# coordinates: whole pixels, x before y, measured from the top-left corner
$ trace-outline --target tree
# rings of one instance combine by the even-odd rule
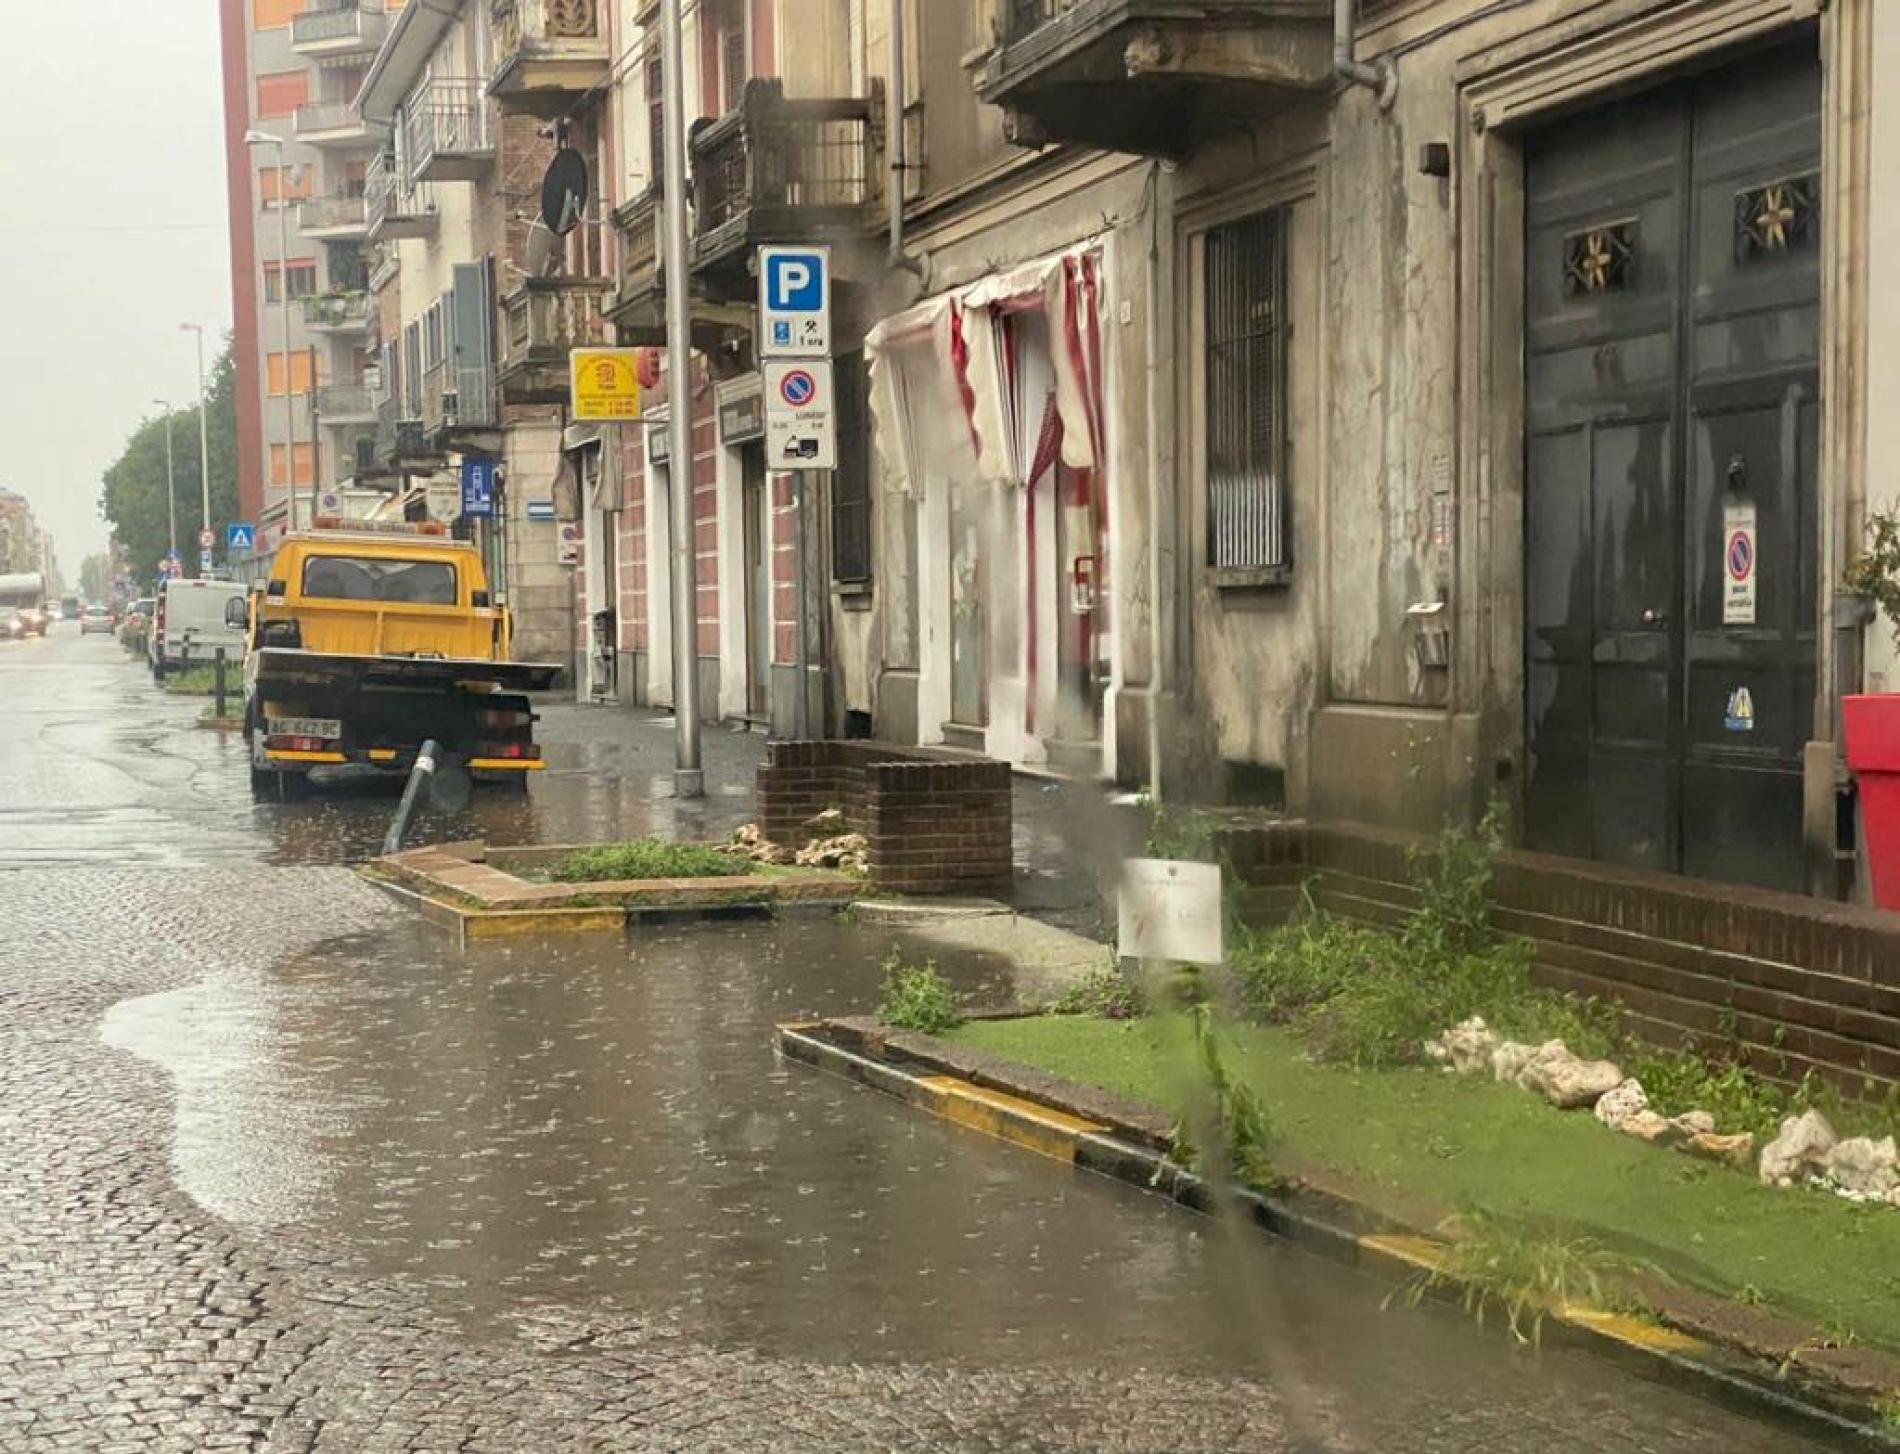
[[[171,542],[167,498],[166,432],[170,427],[176,488],[178,544],[189,569],[195,562],[198,534],[205,523],[201,506],[199,413],[196,406],[144,421],[132,434],[120,456],[102,477],[101,512],[124,547],[135,577],[146,581],[154,575]],[[234,364],[228,341],[207,378],[208,393],[211,526],[220,556],[226,526],[237,518],[237,462]]]
[[[89,555],[82,561],[79,578],[81,597],[88,602],[104,602],[110,598],[111,576],[110,555],[100,552]]]

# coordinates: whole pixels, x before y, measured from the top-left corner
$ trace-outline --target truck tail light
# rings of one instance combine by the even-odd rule
[[[527,760],[538,760],[541,756],[541,748],[537,744],[517,742],[507,743],[485,743],[480,745],[476,754],[480,757],[492,759]]]
[[[527,728],[536,720],[534,712],[524,711],[491,709],[479,713],[479,720],[483,726],[495,729]]]

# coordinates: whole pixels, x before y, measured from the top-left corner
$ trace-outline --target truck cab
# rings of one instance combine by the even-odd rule
[[[269,575],[231,612],[246,634],[245,717],[254,790],[288,796],[302,790],[312,769],[349,765],[407,774],[424,741],[436,741],[446,759],[479,777],[519,784],[544,765],[533,737],[534,712],[526,692],[552,686],[558,666],[510,661],[509,616],[493,599],[480,552],[431,525],[366,525],[319,519],[314,530],[288,535],[272,559]]]

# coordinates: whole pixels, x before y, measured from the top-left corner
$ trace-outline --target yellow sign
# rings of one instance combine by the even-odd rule
[[[638,350],[630,348],[574,348],[570,354],[570,422],[632,422],[641,419],[641,406],[637,364]]]

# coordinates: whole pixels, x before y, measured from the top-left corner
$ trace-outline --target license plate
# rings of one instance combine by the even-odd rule
[[[329,740],[342,737],[342,725],[339,719],[324,719],[293,717],[273,717],[268,720],[269,734],[275,736],[291,736],[310,737]]]

